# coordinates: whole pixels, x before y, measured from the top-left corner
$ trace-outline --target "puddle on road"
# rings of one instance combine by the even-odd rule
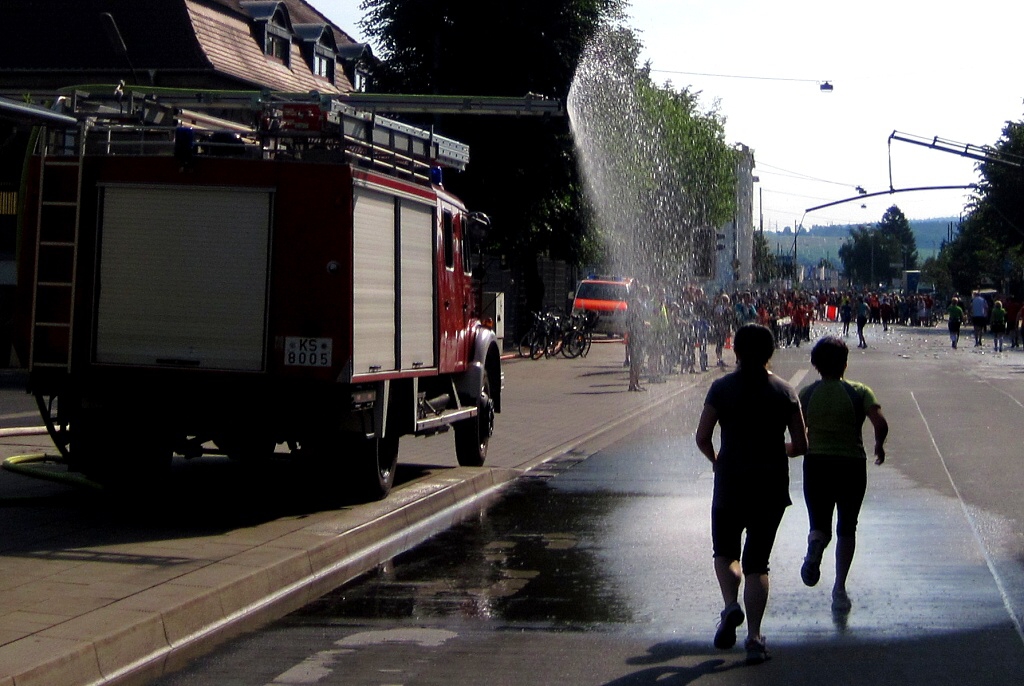
[[[551,487],[550,480],[533,478],[515,485],[502,501],[474,519],[442,533],[296,613],[303,618],[482,618],[572,626],[632,622],[634,617],[629,603],[609,581],[594,548],[601,536],[600,530],[621,496],[609,494],[567,494]]]

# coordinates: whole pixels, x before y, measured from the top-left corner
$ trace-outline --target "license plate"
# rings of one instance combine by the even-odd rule
[[[332,338],[285,337],[284,366],[330,367],[332,363]]]

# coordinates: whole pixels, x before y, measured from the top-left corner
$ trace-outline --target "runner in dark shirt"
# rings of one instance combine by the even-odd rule
[[[711,518],[715,570],[725,605],[714,643],[717,648],[731,648],[736,642],[736,629],[746,618],[748,625],[746,645],[748,664],[761,662],[769,657],[760,631],[769,591],[769,558],[785,508],[790,505],[788,456],[802,455],[806,449],[806,438],[802,414],[796,392],[788,383],[773,375],[766,367],[775,347],[772,331],[761,325],[747,324],[736,332],[734,349],[739,365],[737,370],[714,382],[709,389],[696,434],[697,447],[714,465],[715,476]],[[721,448],[716,452],[712,439],[715,425],[721,425]],[[741,579],[743,583],[743,610],[738,601]],[[741,538],[745,529],[746,539],[741,551]],[[785,442],[787,428],[792,442]]]

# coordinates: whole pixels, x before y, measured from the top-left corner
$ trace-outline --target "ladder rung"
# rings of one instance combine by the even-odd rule
[[[35,362],[31,365],[34,367],[64,368],[68,368],[68,363],[54,362]]]
[[[75,201],[42,201],[42,206],[68,207],[72,207],[77,206],[78,203]]]
[[[79,165],[79,160],[76,158],[69,157],[64,159],[49,157],[44,158],[44,163],[48,166],[66,166],[70,167]]]
[[[39,282],[38,285],[48,287],[71,287],[75,284],[73,282],[53,281],[47,281],[43,282]]]
[[[39,241],[40,246],[49,247],[75,247],[76,243],[69,241]]]
[[[36,327],[59,328],[70,328],[71,325],[70,322],[36,322],[35,325]]]

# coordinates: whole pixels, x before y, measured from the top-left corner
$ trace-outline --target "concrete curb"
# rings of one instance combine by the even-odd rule
[[[175,579],[0,648],[0,686],[141,684],[181,667],[218,644],[287,614],[467,517],[498,497],[501,488],[521,475],[522,470],[457,468],[395,490],[388,501],[357,519],[348,511],[328,523],[321,522],[190,572]]]

